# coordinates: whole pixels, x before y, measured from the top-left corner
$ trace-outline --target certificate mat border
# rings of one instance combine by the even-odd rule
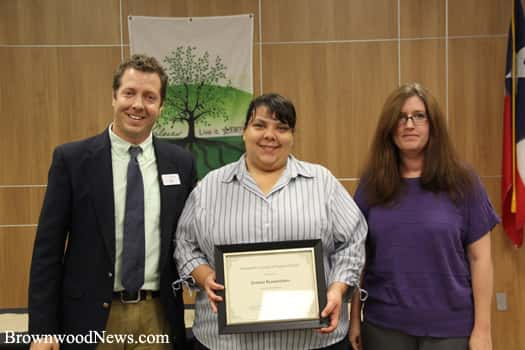
[[[224,245],[216,245],[215,249],[216,281],[221,284],[225,284],[224,271],[224,254],[228,253],[247,252],[254,252],[286,250],[297,248],[313,248],[315,269],[317,286],[318,308],[320,313],[326,304],[326,286],[323,261],[322,242],[319,238],[314,240],[303,240],[251,243]],[[293,320],[287,321],[279,320],[274,322],[264,321],[251,323],[237,324],[227,324],[227,312],[225,291],[218,291],[215,293],[223,298],[223,302],[218,303],[218,330],[219,334],[227,334],[253,332],[272,331],[313,328],[321,328],[328,325],[328,319],[322,319],[319,314],[319,319],[313,320]]]
[[[315,256],[314,247],[304,247],[300,248],[294,248],[274,250],[264,250],[256,251],[252,250],[247,252],[231,252],[223,253],[224,266],[232,266],[232,262],[230,259],[240,258],[241,260],[236,263],[241,265],[244,257],[252,258],[257,257],[261,258],[267,262],[260,261],[260,263],[273,263],[272,255],[280,259],[291,254],[299,254],[308,259],[309,269],[305,270],[303,265],[302,271],[308,271],[311,273],[308,273],[314,294],[314,298],[311,302],[315,302],[315,310],[310,316],[296,317],[291,317],[288,319],[278,319],[281,321],[317,320],[320,310],[318,302],[317,287],[317,280]],[[228,325],[241,324],[248,324],[254,322],[238,322],[232,321],[232,315],[230,314],[232,311],[232,304],[226,303],[226,322]],[[229,277],[230,273],[226,267],[224,270],[224,286],[233,282]],[[226,288],[224,292],[225,299],[230,299],[233,297],[232,288]],[[272,320],[268,320],[254,321],[257,322],[276,322],[276,319]]]

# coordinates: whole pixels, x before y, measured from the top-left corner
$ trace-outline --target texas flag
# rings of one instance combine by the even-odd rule
[[[525,223],[525,20],[521,0],[514,0],[513,13],[509,34],[507,53],[505,84],[504,124],[503,147],[502,206],[503,226],[508,236],[516,246],[521,246],[523,242],[523,230]]]

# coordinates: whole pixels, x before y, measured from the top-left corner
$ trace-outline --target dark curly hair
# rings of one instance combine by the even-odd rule
[[[269,93],[257,97],[252,100],[247,110],[244,128],[246,129],[256,109],[262,106],[266,106],[272,114],[275,113],[277,120],[289,126],[292,130],[295,130],[296,120],[296,113],[295,108],[292,102],[286,98],[276,93]]]

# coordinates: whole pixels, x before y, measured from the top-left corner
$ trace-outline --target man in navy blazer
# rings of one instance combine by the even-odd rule
[[[196,181],[195,162],[190,153],[175,145],[164,142],[152,136],[151,130],[162,109],[167,87],[167,77],[163,69],[154,58],[143,55],[135,55],[119,65],[113,80],[113,123],[99,135],[83,140],[58,146],[55,150],[49,172],[48,184],[39,221],[34,247],[30,276],[29,297],[29,332],[33,334],[70,335],[84,335],[73,342],[55,337],[53,342],[32,343],[32,349],[83,348],[130,348],[130,343],[144,342],[147,338],[137,339],[140,334],[169,334],[169,344],[151,344],[153,338],[148,338],[149,344],[143,344],[149,349],[184,349],[186,345],[182,292],[173,292],[171,284],[179,278],[173,259],[173,235],[185,201]],[[121,282],[123,238],[123,221],[126,191],[126,172],[129,159],[128,148],[137,145],[142,149],[138,161],[144,182],[145,260],[144,284],[139,292],[131,294],[124,290]],[[110,334],[125,333],[127,343],[99,344],[103,330]]]

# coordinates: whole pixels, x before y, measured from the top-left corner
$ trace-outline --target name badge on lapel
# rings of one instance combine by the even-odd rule
[[[180,178],[178,173],[173,173],[175,174],[162,174],[161,177],[163,185],[165,186],[180,185],[181,183]]]

